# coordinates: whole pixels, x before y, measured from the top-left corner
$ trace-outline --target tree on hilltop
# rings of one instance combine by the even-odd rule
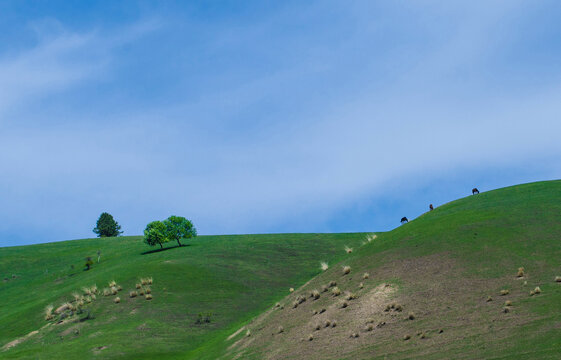
[[[171,216],[163,222],[166,228],[166,236],[169,241],[177,241],[178,245],[182,246],[180,240],[184,239],[188,239],[197,236],[197,231],[192,222],[184,217],[176,216]]]
[[[163,222],[159,221],[154,221],[149,223],[144,231],[144,242],[151,246],[161,245],[160,246],[163,250],[163,243],[168,242],[169,240],[166,235],[166,227]]]
[[[123,233],[121,230],[121,226],[114,219],[112,215],[106,212],[103,212],[97,221],[96,226],[93,230],[94,233],[98,235],[98,237],[113,237],[118,236]]]

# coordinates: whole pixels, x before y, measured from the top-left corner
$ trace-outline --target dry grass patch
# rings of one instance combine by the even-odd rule
[[[148,286],[147,285],[144,289],[145,294],[151,294],[151,288]]]
[[[364,286],[362,282],[360,283],[359,284],[359,289],[363,289]]]
[[[504,305],[507,306],[512,306],[512,301],[510,300],[506,300]]]
[[[494,299],[490,296],[488,296],[486,300],[488,302],[494,301],[492,300]]]
[[[341,290],[337,287],[334,287],[331,291],[334,296],[339,296],[341,294]]]
[[[369,277],[369,273],[365,272],[363,275],[363,279],[368,279]]]
[[[534,293],[537,294],[541,294],[541,292],[542,292],[540,287],[538,286],[534,289]]]
[[[359,333],[358,332],[354,332],[350,334],[350,338],[357,338],[359,337]]]
[[[107,288],[104,288],[103,291],[103,295],[106,296],[107,296],[111,295],[111,290]]]
[[[345,298],[350,301],[351,300],[353,300],[357,298],[357,296],[355,294],[351,293],[347,293]]]
[[[54,317],[53,311],[54,307],[52,305],[48,305],[45,309],[45,320],[48,321],[53,319]]]
[[[343,301],[341,305],[341,308],[347,308],[349,304],[348,303],[347,301]]]
[[[292,293],[294,292],[294,288],[289,288],[289,292]]]
[[[83,287],[82,289],[83,295],[85,295],[90,296],[92,293],[91,289],[87,287]]]
[[[311,333],[308,337],[308,341],[313,341],[314,338],[312,334]]]
[[[324,271],[328,270],[329,267],[327,262],[321,262],[320,265],[322,271]]]
[[[503,313],[508,313],[510,312],[510,308],[508,307],[504,307],[502,310]]]
[[[145,299],[148,300],[152,300],[152,298],[153,298],[151,294],[146,294]]]
[[[283,326],[279,326],[277,330],[278,335],[279,334],[284,332],[284,330]]]
[[[511,292],[507,289],[504,289],[500,291],[500,295],[503,296],[507,295]]]
[[[117,284],[116,281],[113,280],[108,283],[109,288],[116,287]]]
[[[365,329],[365,331],[369,332],[374,330],[374,325],[372,324],[368,324]]]
[[[140,283],[136,283],[135,287],[136,289],[140,289],[142,286],[142,284]]]
[[[556,282],[561,282],[561,276],[556,276],[554,280]]]
[[[114,300],[114,303],[118,304],[118,302],[119,304],[121,300],[120,297],[116,297]]]
[[[320,294],[319,291],[315,290],[313,290],[310,295],[311,295],[311,297],[315,300],[319,299],[320,298]]]
[[[525,273],[524,272],[524,267],[520,267],[518,268],[517,277],[523,277]]]
[[[119,290],[115,287],[112,287],[111,290],[111,294],[113,295],[117,295],[118,291]]]
[[[97,294],[98,294],[99,291],[96,285],[93,285],[90,289],[90,295]]]
[[[326,321],[325,319],[324,326],[326,328],[327,328],[331,326],[331,321],[327,319]]]
[[[409,334],[405,334],[407,335],[404,335],[403,340],[406,341],[412,338],[411,337]]]
[[[138,295],[137,291],[130,291],[129,294],[130,298],[135,298],[137,295],[138,297]]]
[[[354,249],[347,246],[346,245],[344,249],[347,254],[348,254],[352,253],[353,250]]]
[[[349,266],[343,266],[343,274],[346,275],[350,273],[351,271],[351,267]]]
[[[327,285],[323,285],[321,289],[322,289],[322,292],[325,292],[329,291],[329,287]]]
[[[414,320],[415,318],[415,314],[413,312],[409,312],[409,313],[406,319],[410,320]]]

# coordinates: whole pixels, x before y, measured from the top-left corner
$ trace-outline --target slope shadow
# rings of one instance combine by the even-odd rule
[[[190,244],[182,244],[181,246],[177,245],[171,247],[167,247],[150,250],[145,251],[141,253],[141,255],[145,255],[155,253],[169,250],[186,247],[191,246]]]

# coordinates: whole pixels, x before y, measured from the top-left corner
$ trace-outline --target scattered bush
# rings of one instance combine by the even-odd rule
[[[111,290],[107,288],[104,288],[103,291],[103,295],[106,296],[107,296],[111,295]]]
[[[504,305],[507,306],[512,306],[512,304],[511,300],[506,300]]]
[[[409,312],[407,319],[410,320],[414,320],[415,318],[415,314],[413,312]]]
[[[83,295],[91,295],[92,293],[90,288],[84,287],[82,289]]]
[[[342,305],[341,303],[341,308],[345,308],[349,306],[347,305],[349,305],[347,301],[343,301]]]
[[[118,304],[119,302],[120,304],[120,297],[116,297],[114,300],[114,302]]]
[[[341,290],[337,287],[334,287],[331,292],[333,292],[331,293],[335,296],[339,296],[341,294]]]
[[[486,301],[489,302],[493,301],[493,298],[490,296],[488,296]]]
[[[251,335],[251,331],[248,329],[246,332],[246,337],[250,337]]]
[[[151,294],[151,288],[148,286],[147,285],[144,289],[145,294]]]
[[[366,236],[366,240],[369,242],[370,242],[378,237],[377,236],[376,234],[370,234]]]
[[[426,335],[423,331],[420,335],[421,340],[422,339],[425,339],[426,337]]]
[[[363,279],[368,279],[369,277],[369,273],[365,272],[363,275]]]
[[[500,291],[500,295],[503,296],[507,295],[511,292],[507,289],[504,289]]]
[[[359,337],[359,333],[357,332],[353,332],[352,334],[351,332],[350,338],[357,338]]]
[[[555,282],[561,282],[561,276],[556,276],[555,278]]]
[[[294,288],[290,288],[289,291],[291,293],[295,292],[294,291]]]
[[[283,326],[279,326],[277,333],[279,333],[279,334],[284,332],[284,330]]]
[[[374,325],[372,324],[368,324],[365,329],[368,333],[369,332],[374,330]]]
[[[329,291],[329,287],[327,285],[323,285],[322,288],[322,292],[326,292]]]
[[[530,296],[536,295],[535,294],[534,290],[531,290],[530,292]]]
[[[96,285],[93,285],[90,289],[91,294],[97,294],[99,291]]]
[[[117,295],[118,291],[116,287],[112,287],[111,290],[111,294],[113,295]]]
[[[294,301],[292,304],[293,308],[297,308],[299,304],[299,302],[298,301]]]
[[[148,279],[142,278],[139,280],[141,285],[148,285]]]
[[[352,253],[353,249],[348,247],[349,246],[345,246],[345,252],[348,254]]]
[[[396,304],[394,308],[395,310],[396,311],[401,312],[403,310],[402,305],[398,304]]]
[[[384,310],[385,312],[389,312],[392,308],[390,304],[386,305],[386,306]]]
[[[504,307],[502,311],[504,312],[502,313],[509,313],[510,312],[510,308],[508,307]]]
[[[331,321],[327,319],[326,321],[325,319],[324,326],[325,328],[326,326],[326,328],[330,326],[331,325]]]
[[[408,334],[406,334],[405,336],[404,334],[403,340],[406,341],[410,339],[412,337]]]
[[[351,271],[351,267],[349,266],[343,266],[343,274],[345,275],[350,273]]]
[[[209,313],[199,313],[196,322],[196,324],[210,323],[211,322],[212,312],[207,312]],[[148,294],[147,296],[149,296]]]
[[[137,296],[138,295],[137,291],[130,291],[129,294],[130,297],[133,298]]]
[[[313,328],[314,330],[319,331],[321,328],[321,324],[317,323]]]
[[[153,278],[151,277],[150,277],[146,278],[146,280],[148,285],[152,285],[153,283]]]
[[[329,267],[327,262],[321,262],[320,267],[321,265],[321,270],[325,271],[328,270]]]
[[[337,285],[336,281],[332,281],[334,280],[330,281],[329,286],[329,287],[333,287]]]
[[[524,275],[524,267],[520,267],[519,269],[518,267],[517,277],[523,277]]]
[[[320,298],[320,294],[319,291],[315,290],[314,289],[311,293],[311,297],[315,300],[316,300]]]
[[[150,294],[146,294],[145,299],[148,300],[152,300],[152,295]]]
[[[360,283],[359,284],[359,289],[363,289],[364,286],[362,282]]]
[[[109,282],[108,285],[110,288],[115,287],[116,287],[117,284],[116,281],[113,280]]]
[[[90,302],[91,304],[92,300],[91,296],[86,296],[84,299],[85,302],[89,304]]]
[[[536,294],[540,294],[541,293],[541,289],[538,285],[534,290],[535,295]]]
[[[122,289],[123,289],[121,285],[118,285],[117,287],[117,291],[122,291]]]
[[[306,297],[304,296],[299,295],[296,299],[296,301],[300,304],[306,301]]]
[[[346,296],[346,299],[350,301],[351,300],[352,300],[356,299],[356,295],[352,293],[348,293]]]
[[[75,292],[76,293],[72,293],[72,297],[74,298],[74,301],[79,301],[81,297],[81,295]]]
[[[308,337],[308,341],[312,341],[314,338],[312,334],[311,333]]]
[[[321,314],[325,312],[326,310],[327,309],[323,308],[318,312]]]
[[[138,291],[138,294],[141,296],[145,295],[144,288],[140,288]]]
[[[139,283],[137,283],[135,286],[136,289],[139,289],[143,286]]]

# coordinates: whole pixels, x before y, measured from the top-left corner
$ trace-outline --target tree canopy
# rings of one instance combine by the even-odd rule
[[[96,226],[92,231],[99,237],[113,237],[118,236],[123,233],[121,230],[121,226],[114,219],[112,215],[106,212],[103,212],[97,221]]]
[[[197,234],[196,228],[194,228],[193,223],[189,220],[183,217],[177,216],[172,216],[171,216],[163,222],[166,228],[166,237],[171,241],[177,241],[178,245],[182,246],[180,240],[184,239],[188,239],[196,236]]]
[[[151,246],[160,245],[161,248],[163,248],[163,243],[170,241],[166,235],[166,227],[163,222],[159,221],[154,221],[149,223],[144,231],[144,242]]]

